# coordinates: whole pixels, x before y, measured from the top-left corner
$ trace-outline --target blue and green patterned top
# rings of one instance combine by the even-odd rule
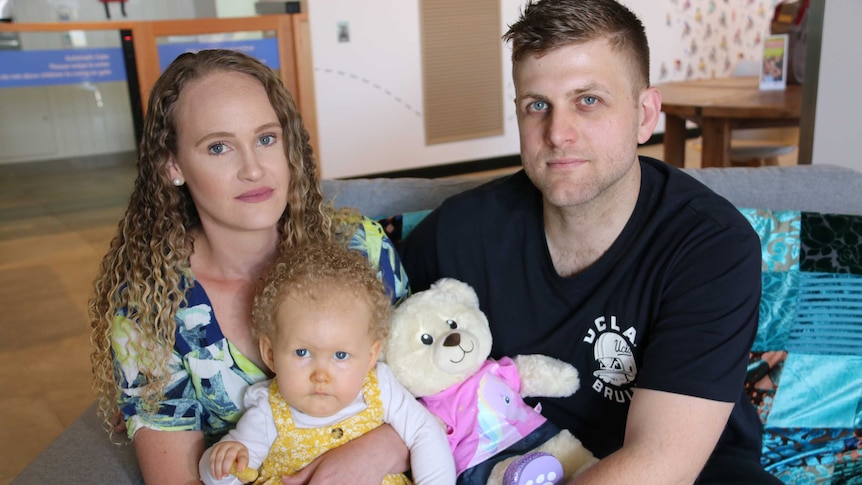
[[[171,375],[170,381],[165,390],[165,398],[153,415],[144,410],[139,388],[145,383],[139,370],[147,356],[135,352],[133,344],[137,334],[134,322],[125,318],[125,311],[118,315],[113,322],[112,345],[115,358],[115,371],[121,391],[119,405],[124,417],[130,439],[142,427],[168,431],[203,430],[207,445],[214,443],[233,427],[243,412],[242,397],[248,385],[267,379],[266,374],[237,350],[223,335],[207,295],[202,285],[196,282],[187,289],[186,305],[176,313],[176,344],[168,365]],[[362,252],[378,270],[378,275],[392,296],[393,303],[400,301],[409,293],[407,277],[396,251],[378,223],[364,217],[347,247]]]

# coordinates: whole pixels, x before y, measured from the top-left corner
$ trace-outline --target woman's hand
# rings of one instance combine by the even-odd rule
[[[109,423],[112,428],[114,433],[125,436],[127,433],[126,423],[124,417],[118,406],[111,417]]]
[[[385,475],[405,472],[409,466],[408,449],[396,432],[388,425],[383,425],[360,437],[331,450],[313,461],[306,467],[293,475],[282,477],[283,485],[346,485],[350,484],[365,485],[380,485]]]

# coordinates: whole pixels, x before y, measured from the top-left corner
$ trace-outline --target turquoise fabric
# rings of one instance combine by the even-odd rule
[[[746,387],[764,425],[763,466],[786,483],[847,485],[862,484],[862,325],[862,216],[754,209],[740,209],[761,238],[763,262],[763,285],[758,332],[752,350]]]
[[[832,359],[824,359],[822,355],[789,353],[784,365],[782,385],[777,393],[768,422],[770,427],[781,428],[853,428],[857,419],[862,417],[857,415],[862,391],[859,380],[848,379],[847,369],[862,369],[862,356],[843,356]]]
[[[754,344],[753,349],[761,351],[786,349],[790,328],[796,315],[796,305],[798,290],[799,272],[763,272],[762,277],[762,284],[763,288],[760,309],[759,327]]]
[[[421,220],[431,212],[431,210],[420,210],[422,211],[407,212],[400,214],[379,217],[377,221],[384,230],[389,238],[397,247],[403,239],[405,239]]]

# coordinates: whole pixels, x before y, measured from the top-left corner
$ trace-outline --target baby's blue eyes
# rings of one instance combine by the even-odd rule
[[[336,360],[342,361],[348,359],[350,355],[347,351],[336,351],[333,355]],[[301,358],[310,357],[310,352],[306,349],[295,349],[295,355]]]

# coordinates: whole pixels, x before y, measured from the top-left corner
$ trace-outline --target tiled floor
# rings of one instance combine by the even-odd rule
[[[87,305],[97,267],[124,209],[134,176],[133,162],[120,163],[0,165],[0,327],[0,485],[5,485],[94,400],[90,376]],[[688,149],[687,167],[699,166],[699,152],[694,141]],[[660,158],[662,153],[661,145],[642,148],[641,153]],[[795,164],[795,156],[781,158],[781,164]]]
[[[41,170],[20,166],[0,166],[0,325],[0,485],[5,485],[93,401],[90,373],[87,304],[98,263],[107,246],[117,221],[123,212],[133,178],[133,165],[102,166],[39,164]]]

